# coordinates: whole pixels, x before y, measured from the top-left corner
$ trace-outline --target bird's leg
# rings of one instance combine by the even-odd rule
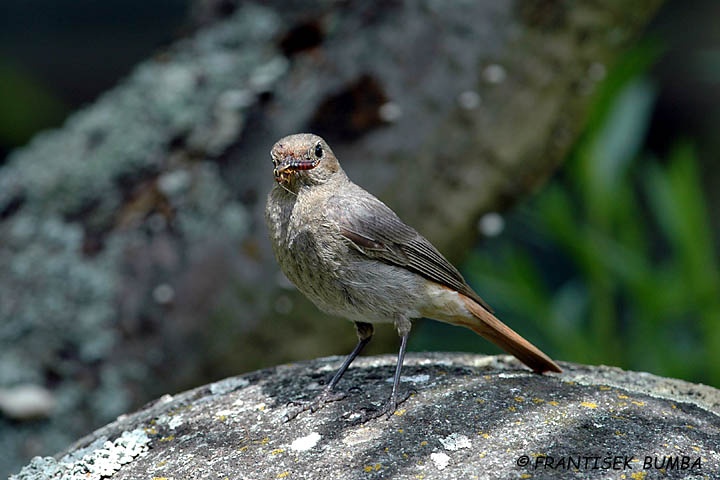
[[[400,390],[400,375],[402,371],[403,362],[405,361],[405,351],[407,347],[407,341],[410,334],[410,326],[409,322],[402,322],[398,328],[398,332],[400,335],[400,349],[398,352],[398,359],[393,378],[393,388],[390,394],[390,399],[383,409],[378,410],[371,414],[365,416],[365,421],[385,415],[389,419],[395,413],[398,405],[408,399],[412,392],[409,392],[398,401],[398,393]]]
[[[361,322],[355,322],[356,329],[358,337],[358,342],[354,349],[346,358],[325,389],[327,391],[332,391],[342,377],[349,366],[369,342],[373,336],[374,330],[373,324]]]
[[[369,342],[373,336],[374,330],[372,324],[363,322],[355,322],[356,329],[358,337],[358,342],[353,350],[345,359],[343,363],[334,375],[327,386],[323,390],[313,401],[301,404],[299,408],[287,414],[285,419],[290,420],[296,417],[300,413],[307,410],[314,412],[322,408],[325,404],[345,398],[346,394],[334,392],[335,387],[351,364]]]
[[[397,398],[401,374],[409,333],[409,332],[402,334],[400,348],[398,354],[398,358],[393,381],[393,385],[391,395],[385,412],[389,418],[396,411],[398,403]]]

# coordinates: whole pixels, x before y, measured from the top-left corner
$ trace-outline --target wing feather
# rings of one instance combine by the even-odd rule
[[[356,186],[357,190],[353,191],[351,195],[335,195],[331,201],[334,207],[341,207],[330,209],[342,235],[360,252],[367,257],[406,268],[432,281],[442,284],[471,298],[492,313],[492,308],[469,287],[460,273],[432,244],[414,229],[406,224],[388,207],[378,199]]]

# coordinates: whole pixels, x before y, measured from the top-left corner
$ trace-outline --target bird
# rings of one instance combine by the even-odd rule
[[[412,321],[424,317],[468,328],[516,357],[536,373],[561,372],[561,368],[548,356],[497,318],[492,309],[468,284],[458,270],[422,235],[402,221],[391,208],[349,179],[327,142],[319,136],[309,133],[299,133],[280,138],[270,150],[275,183],[267,198],[265,217],[273,252],[285,276],[322,311],[354,322],[359,341],[318,397],[301,408],[314,411],[343,396],[334,390],[349,366],[372,338],[375,323],[393,324],[401,338],[390,398],[384,411],[391,415],[397,409],[400,377]]]

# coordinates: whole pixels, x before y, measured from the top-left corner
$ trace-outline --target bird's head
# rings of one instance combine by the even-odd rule
[[[315,185],[325,183],[335,174],[341,171],[338,161],[330,148],[322,138],[313,134],[304,133],[287,136],[275,143],[270,152],[274,168],[273,172],[275,180],[283,187],[295,192],[303,185]]]

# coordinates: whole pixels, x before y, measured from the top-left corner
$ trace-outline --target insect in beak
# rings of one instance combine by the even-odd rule
[[[291,156],[287,156],[275,167],[273,171],[276,181],[281,182],[285,180],[292,172],[296,171],[313,169],[320,163],[320,159],[312,159],[298,158]]]

